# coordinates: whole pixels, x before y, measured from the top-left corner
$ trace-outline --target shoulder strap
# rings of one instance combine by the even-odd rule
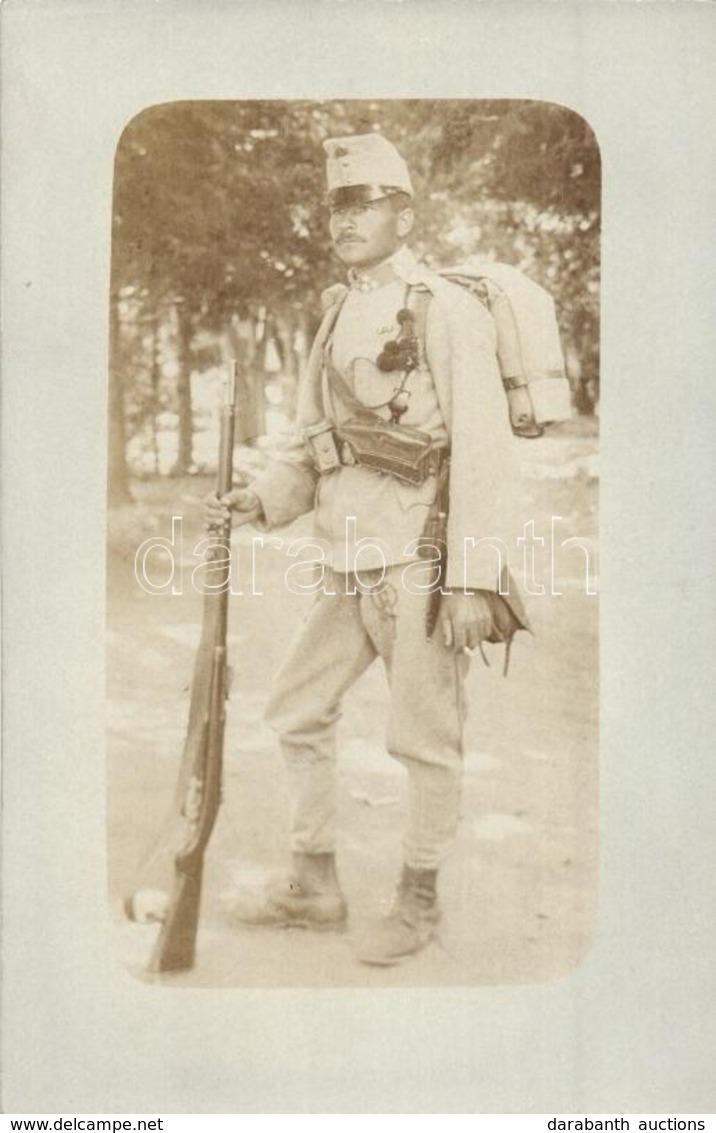
[[[393,397],[377,405],[367,405],[358,398],[332,360],[331,351],[333,332],[345,297],[345,293],[336,304],[337,308],[328,327],[323,347],[323,367],[325,375],[325,392],[328,403],[327,410],[335,416],[333,397],[335,393],[353,414],[366,420],[381,421],[374,410],[392,407]],[[426,365],[425,346],[425,327],[427,308],[431,295],[425,288],[407,284],[405,292],[404,306],[413,312],[420,363]],[[403,371],[400,390],[405,386],[414,367],[414,363]],[[394,422],[399,419],[394,417]]]
[[[328,408],[333,417],[337,419],[332,396],[336,394],[353,415],[373,420],[378,416],[356,396],[346,380],[342,376],[333,362],[330,353],[327,348],[324,358],[324,364],[326,376],[325,387],[329,402]]]

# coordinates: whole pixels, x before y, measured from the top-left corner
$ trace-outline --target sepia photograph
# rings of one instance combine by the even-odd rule
[[[309,0],[275,3],[175,0],[5,0],[2,22],[2,1109],[11,1126],[168,1130],[259,1114],[444,1114],[523,1129],[707,1129],[714,1104],[714,702],[707,689],[713,665],[713,184],[713,4],[547,0]]]
[[[149,107],[128,123],[117,145],[113,188],[107,585],[109,883],[118,958],[137,975],[200,986],[362,986],[531,983],[554,980],[581,963],[598,928],[597,554],[599,357],[600,157],[590,124],[564,106],[523,100],[351,100],[320,102],[185,102]]]

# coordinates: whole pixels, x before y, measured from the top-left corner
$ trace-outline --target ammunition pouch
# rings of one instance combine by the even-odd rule
[[[429,476],[437,473],[444,455],[444,450],[434,448],[431,436],[417,429],[384,421],[378,418],[357,416],[348,419],[335,429],[341,463],[345,465],[360,465],[391,475],[404,482],[419,486]]]

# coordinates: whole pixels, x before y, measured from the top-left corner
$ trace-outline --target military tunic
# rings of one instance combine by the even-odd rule
[[[436,481],[433,475],[416,487],[366,467],[346,466],[322,477],[318,486],[315,531],[330,546],[330,560],[335,570],[344,572],[409,562],[415,558],[415,546],[423,530],[429,507],[435,498]],[[347,295],[326,351],[332,365],[359,400],[386,421],[391,418],[386,404],[402,376],[396,372],[382,373],[375,363],[386,342],[398,335],[397,313],[404,304],[405,285],[398,279],[374,290],[364,291],[352,288]],[[408,405],[400,423],[416,427],[430,436],[436,446],[447,447],[447,432],[437,400],[434,384],[424,360],[407,380]],[[323,398],[329,420],[338,426],[351,416],[351,408],[342,403],[339,393],[331,388],[329,365],[324,366]],[[356,542],[364,540],[356,562]],[[355,521],[346,530],[346,517]]]

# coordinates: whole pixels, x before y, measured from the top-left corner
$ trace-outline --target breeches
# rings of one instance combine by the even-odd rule
[[[426,593],[411,593],[403,583],[401,566],[389,568],[381,587],[368,592],[366,585],[380,578],[380,572],[361,572],[360,583],[352,575],[329,574],[279,672],[267,712],[267,721],[279,734],[287,769],[292,808],[291,846],[294,852],[313,853],[333,852],[335,845],[336,727],[344,694],[378,656],[384,662],[390,694],[387,742],[388,753],[403,764],[408,773],[408,802],[403,844],[405,864],[417,869],[435,869],[451,847],[458,821],[463,757],[464,685],[469,659],[445,648],[439,626],[430,640],[425,635]]]

